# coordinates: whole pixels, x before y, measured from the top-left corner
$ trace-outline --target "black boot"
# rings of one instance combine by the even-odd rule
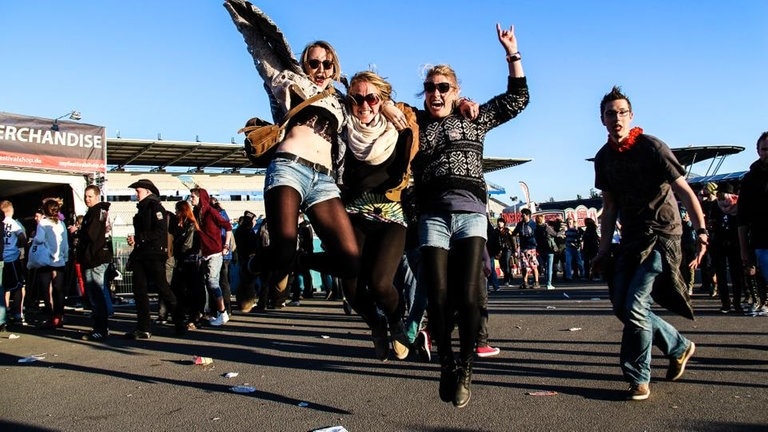
[[[452,404],[456,407],[461,408],[466,406],[470,400],[471,394],[470,386],[472,374],[472,360],[467,361],[462,361],[458,371],[458,375],[456,389]]]
[[[445,402],[449,402],[453,401],[456,393],[457,375],[457,371],[455,361],[452,354],[449,356],[441,356],[440,359],[440,378],[439,391],[440,399]]]

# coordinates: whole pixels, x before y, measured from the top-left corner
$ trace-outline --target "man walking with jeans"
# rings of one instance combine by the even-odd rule
[[[595,156],[595,187],[602,190],[603,205],[600,246],[592,267],[605,271],[614,312],[624,325],[621,347],[620,362],[624,377],[630,384],[627,400],[646,400],[650,395],[649,383],[652,345],[657,345],[670,360],[666,378],[673,382],[683,375],[686,364],[695,351],[695,344],[681,335],[678,330],[651,311],[653,301],[672,311],[693,320],[693,313],[685,282],[680,274],[682,226],[675,193],[688,210],[697,235],[700,250],[695,261],[686,264],[696,267],[708,241],[704,218],[699,202],[684,177],[685,171],[666,144],[654,137],[643,133],[642,129],[630,126],[633,119],[631,103],[617,86],[600,101],[601,119],[608,132],[608,141]],[[622,238],[612,263],[606,263],[618,215],[621,216]]]
[[[104,286],[106,269],[113,258],[111,242],[111,234],[109,229],[108,212],[111,203],[100,201],[101,192],[98,186],[90,185],[85,188],[84,195],[84,201],[88,208],[78,233],[79,244],[77,250],[77,259],[83,269],[83,275],[85,282],[85,290],[92,308],[93,330],[87,335],[88,339],[95,341],[103,341],[108,335],[108,316]]]

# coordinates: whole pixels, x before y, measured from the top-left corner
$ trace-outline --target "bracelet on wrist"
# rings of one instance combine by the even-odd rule
[[[696,235],[705,235],[709,236],[708,230],[705,228],[699,228],[695,230]]]
[[[508,63],[511,63],[522,60],[521,59],[521,54],[519,51],[514,53],[506,55],[506,59]]]

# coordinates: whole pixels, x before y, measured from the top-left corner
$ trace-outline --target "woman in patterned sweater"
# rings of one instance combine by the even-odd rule
[[[437,344],[441,367],[439,394],[442,400],[463,408],[469,402],[472,365],[480,320],[479,302],[482,285],[482,260],[486,239],[487,218],[486,214],[487,192],[482,163],[484,138],[488,131],[512,119],[526,107],[529,96],[513,26],[504,31],[497,23],[497,36],[506,53],[509,74],[506,91],[480,106],[478,116],[472,121],[457,115],[453,109],[459,99],[459,89],[455,72],[448,65],[438,65],[429,70],[424,83],[425,111],[417,111],[420,148],[412,163],[419,216],[419,231],[422,260],[420,280],[427,288],[429,321],[433,339]],[[460,336],[460,354],[458,368],[450,342],[456,311]]]

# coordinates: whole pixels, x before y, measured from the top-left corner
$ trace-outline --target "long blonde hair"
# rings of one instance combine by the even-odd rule
[[[331,78],[335,81],[340,81],[341,73],[341,65],[337,53],[330,43],[322,40],[318,40],[308,44],[304,49],[301,55],[301,62],[302,70],[306,72],[309,70],[308,61],[308,54],[311,49],[317,47],[325,49],[327,56],[329,56],[334,66],[334,72]]]

